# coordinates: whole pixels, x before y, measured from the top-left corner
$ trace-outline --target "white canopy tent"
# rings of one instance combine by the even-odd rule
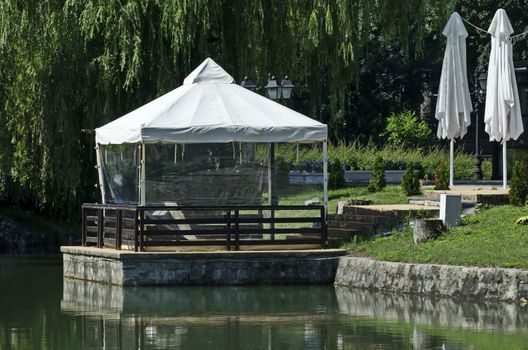
[[[172,144],[196,144],[242,142],[247,143],[268,143],[271,148],[270,157],[273,157],[273,143],[323,143],[324,175],[324,202],[327,206],[327,126],[295,111],[235,84],[233,78],[211,59],[209,57],[184,80],[184,84],[178,88],[133,111],[101,127],[96,129],[97,158],[103,201],[105,197],[104,193],[101,145],[137,144],[141,146],[139,185],[139,202],[145,205],[145,144],[165,143]]]

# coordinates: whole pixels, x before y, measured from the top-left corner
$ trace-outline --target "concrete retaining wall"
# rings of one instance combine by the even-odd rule
[[[381,291],[418,294],[444,297],[465,298],[476,298],[488,300],[517,301],[523,298],[528,298],[528,271],[515,269],[466,267],[458,266],[401,263],[378,261],[366,258],[342,257],[339,263],[334,284],[349,287]]]
[[[313,284],[334,282],[339,257],[345,254],[344,250],[337,249],[269,252],[260,251],[177,253],[152,253],[146,252],[138,253],[96,248],[80,247],[62,247],[63,257],[63,273],[65,277],[121,285],[229,285],[252,284]]]

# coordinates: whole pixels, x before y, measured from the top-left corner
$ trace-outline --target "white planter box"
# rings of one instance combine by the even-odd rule
[[[323,184],[323,173],[321,172],[306,173],[306,172],[291,171],[288,175],[289,184],[304,185],[312,185]],[[358,184],[368,183],[370,179],[371,171],[345,171],[345,183]],[[400,184],[403,176],[404,170],[389,170],[385,172],[386,182],[390,184]]]
[[[314,185],[323,184],[323,173],[321,172],[306,173],[306,172],[291,171],[288,175],[288,180],[290,184],[303,185]]]
[[[370,179],[371,171],[345,171],[345,181],[348,183],[368,183]],[[402,180],[403,176],[404,170],[385,170],[385,179],[387,183],[392,184],[400,184]]]

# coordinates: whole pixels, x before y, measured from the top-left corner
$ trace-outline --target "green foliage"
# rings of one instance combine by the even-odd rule
[[[516,207],[508,205],[494,207],[481,211],[475,215],[463,217],[461,226],[450,228],[451,234],[419,245],[412,244],[412,229],[408,226],[389,237],[360,242],[354,246],[353,255],[366,256],[381,260],[400,261],[418,263],[433,263],[454,265],[503,267],[528,269],[528,253],[527,226],[515,224],[516,219],[526,214],[527,207]]]
[[[362,119],[363,128],[353,126],[355,106],[349,104],[349,96],[355,93],[362,63],[374,47],[384,57],[385,48],[390,46],[397,68],[401,60],[421,51],[425,31],[441,27],[447,15],[444,9],[447,1],[415,0],[395,3],[391,0],[359,2],[317,0],[309,3],[299,0],[212,1],[205,0],[183,1],[135,0],[38,1],[13,0],[0,2],[0,124],[0,201],[18,204],[57,216],[78,218],[80,202],[97,200],[94,143],[94,129],[177,87],[188,73],[207,56],[211,56],[238,80],[248,73],[262,83],[271,69],[279,77],[288,73],[297,81],[295,109],[329,124],[331,136],[339,135],[344,122],[350,124],[346,129],[359,133],[370,130],[369,118]],[[378,112],[370,107],[372,115]]]
[[[510,204],[517,206],[523,206],[526,202],[528,194],[528,164],[524,161],[515,161],[512,171],[512,175],[510,183],[509,200]]]
[[[439,163],[449,158],[449,153],[445,150],[440,148],[422,149],[407,149],[400,146],[388,145],[381,147],[371,143],[363,144],[356,140],[350,143],[340,142],[336,144],[329,144],[328,150],[330,162],[338,161],[348,169],[357,170],[372,170],[376,155],[381,155],[385,161],[389,161],[398,162],[402,161],[408,164],[421,164],[423,168],[419,177],[427,176],[430,180],[434,178],[434,174]],[[315,160],[322,161],[322,149],[320,146],[308,145],[299,145],[299,160],[297,163],[296,149],[296,145],[282,144],[277,146],[276,151],[276,159],[278,164],[282,164],[285,170],[290,170],[291,167],[308,160]],[[473,178],[474,160],[472,155],[463,153],[460,151],[455,154],[455,178],[469,180]],[[490,179],[491,175],[491,162],[487,158],[483,163],[484,179]]]
[[[437,169],[434,175],[435,186],[434,187],[435,190],[449,190],[449,169],[445,162],[441,161],[438,165]]]
[[[328,184],[329,188],[334,189],[341,188],[345,186],[345,179],[343,167],[339,160],[334,161],[336,162],[331,162],[329,168],[329,179]]]
[[[436,144],[436,140],[434,140],[430,127],[425,121],[418,118],[414,112],[410,111],[406,111],[400,114],[392,114],[388,119],[384,135],[390,143],[408,148],[424,148],[431,147]]]
[[[403,175],[401,186],[405,194],[409,196],[417,195],[421,193],[420,184],[419,178],[417,173],[412,165],[408,165]]]
[[[368,187],[369,192],[381,192],[386,185],[385,176],[385,167],[383,159],[381,155],[377,155],[374,161]]]

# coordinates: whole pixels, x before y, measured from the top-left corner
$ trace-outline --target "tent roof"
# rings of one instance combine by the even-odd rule
[[[144,143],[225,143],[234,141],[241,142],[319,142],[327,139],[327,126],[295,111],[235,84],[233,78],[211,59],[207,59],[193,71],[184,81],[182,86],[121,117],[101,127],[96,129],[96,142],[100,144]]]

